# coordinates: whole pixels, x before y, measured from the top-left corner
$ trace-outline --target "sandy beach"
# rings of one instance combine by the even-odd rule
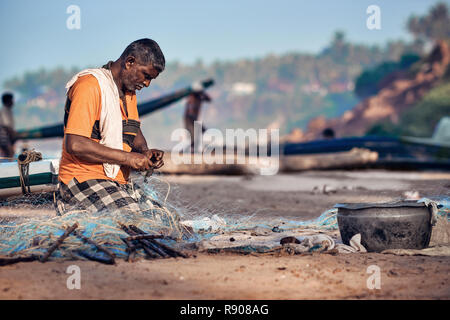
[[[229,253],[209,254],[200,252],[188,259],[176,258],[153,260],[142,259],[133,263],[120,260],[114,267],[88,261],[58,261],[21,263],[0,268],[0,299],[450,299],[450,257],[402,256],[374,253],[358,254],[323,254],[292,255],[275,253],[242,255]],[[169,201],[176,203],[187,217],[216,214],[238,219],[248,216],[270,223],[278,218],[297,220],[309,220],[317,217],[324,211],[341,202],[380,202],[403,198],[406,191],[416,191],[422,196],[450,195],[450,174],[437,172],[397,172],[373,170],[369,171],[327,171],[271,176],[162,176],[170,185]],[[69,276],[66,272],[69,265],[78,265],[81,271],[81,289],[69,290],[66,283]],[[2,216],[39,215],[53,214],[51,210],[20,210],[1,207],[0,212]],[[367,282],[370,275],[367,268],[372,265],[380,267],[381,289],[368,289]]]

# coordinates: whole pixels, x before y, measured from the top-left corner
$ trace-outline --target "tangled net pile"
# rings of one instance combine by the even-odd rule
[[[278,227],[285,230],[300,228],[305,228],[320,231],[334,231],[339,229],[337,218],[338,211],[336,207],[323,212],[320,216],[314,219],[305,221],[292,220],[281,218],[277,218],[270,220],[258,221],[250,217],[236,221],[232,219],[227,220],[226,227],[222,228],[224,230],[231,231],[249,229],[256,227],[267,228]],[[437,203],[438,212],[436,212],[437,216],[450,221],[450,197],[444,196],[439,196],[435,197],[418,199],[418,202],[426,202],[427,200],[431,200]],[[398,199],[396,200],[400,201],[403,199]]]
[[[337,217],[337,209],[331,209],[324,212],[316,219],[307,221],[300,221],[276,218],[260,220],[256,214],[250,215],[244,213],[223,218],[206,211],[200,207],[195,208],[195,214],[191,215],[176,206],[176,201],[170,204],[167,200],[171,189],[170,184],[156,176],[152,176],[147,183],[135,180],[151,203],[151,208],[147,205],[139,212],[126,212],[105,210],[95,213],[89,213],[85,211],[74,211],[61,216],[49,216],[4,218],[0,222],[0,256],[23,257],[34,255],[43,256],[62,234],[63,235],[67,228],[76,222],[79,226],[77,232],[112,252],[118,258],[126,259],[128,255],[127,246],[123,240],[130,235],[121,229],[121,225],[133,225],[150,234],[160,234],[166,237],[160,241],[172,246],[185,243],[199,241],[221,232],[227,232],[253,228],[257,227],[268,228],[278,227],[285,230],[299,228],[305,228],[326,231],[338,230]],[[86,259],[86,252],[101,257],[105,254],[75,235],[70,235],[52,255],[51,259]],[[50,192],[46,194],[33,194],[9,200],[0,205],[24,208],[32,206],[34,209],[49,208],[53,202],[53,196]],[[438,215],[450,219],[450,197],[439,197],[433,200],[440,204]],[[136,256],[144,257],[146,253],[139,251]],[[186,223],[188,218],[192,218],[190,226]]]
[[[23,256],[38,255],[42,256],[59,237],[64,234],[66,228],[77,222],[79,226],[77,232],[90,239],[114,253],[117,258],[127,258],[126,245],[122,239],[130,235],[122,230],[120,225],[133,225],[150,234],[162,234],[168,239],[178,240],[187,239],[194,235],[180,223],[180,215],[176,208],[167,203],[167,198],[170,191],[170,184],[166,191],[156,188],[157,182],[163,181],[153,176],[148,183],[140,184],[143,191],[152,204],[152,209],[147,207],[139,212],[130,212],[103,210],[94,214],[83,210],[73,211],[62,216],[50,217],[43,216],[39,217],[22,219],[4,219],[0,225],[0,255],[7,256]],[[82,252],[96,252],[95,247],[74,236],[69,236],[52,255],[52,258],[69,259],[83,259]],[[16,200],[8,202],[9,205],[14,204],[24,205],[29,204],[40,206],[48,206],[51,200],[48,195],[22,197]],[[101,256],[102,252],[94,253]]]

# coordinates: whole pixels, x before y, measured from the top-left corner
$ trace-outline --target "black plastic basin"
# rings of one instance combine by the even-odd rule
[[[386,249],[421,249],[426,248],[429,244],[432,229],[431,222],[431,210],[425,204],[414,201],[403,201],[392,203],[370,203],[338,204],[334,206],[338,209],[337,219],[340,232],[343,243],[348,245],[351,238],[356,234],[361,233],[361,244],[370,252],[380,252]]]

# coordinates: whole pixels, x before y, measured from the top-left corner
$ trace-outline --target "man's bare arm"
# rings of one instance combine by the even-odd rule
[[[137,134],[134,140],[133,145],[133,151],[140,152],[138,153],[143,153],[148,150],[149,150],[146,140],[142,133],[141,129],[139,129]]]
[[[134,152],[125,152],[121,150],[113,149],[100,144],[86,137],[72,134],[67,134],[65,140],[65,147],[67,152],[82,160],[93,163],[108,163],[128,166],[134,169],[143,171],[149,169],[151,165],[150,160],[145,155]]]

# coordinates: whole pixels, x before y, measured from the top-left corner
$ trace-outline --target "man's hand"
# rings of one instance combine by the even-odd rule
[[[164,151],[156,149],[151,149],[143,152],[143,156],[144,155],[149,159],[151,168],[153,169],[157,169],[161,168],[164,164],[163,158],[164,154]]]
[[[67,152],[85,161],[92,163],[106,163],[123,165],[139,171],[147,171],[156,165],[160,167],[162,164],[157,162],[162,159],[164,152],[157,150],[149,150],[141,153],[139,152],[126,152],[122,150],[113,149],[100,144],[86,137],[71,134],[67,134],[65,140],[65,147]]]
[[[127,158],[126,165],[132,168],[133,169],[141,171],[145,171],[149,170],[152,166],[152,164],[148,157],[146,155],[134,152],[130,152],[129,154],[128,152]]]

